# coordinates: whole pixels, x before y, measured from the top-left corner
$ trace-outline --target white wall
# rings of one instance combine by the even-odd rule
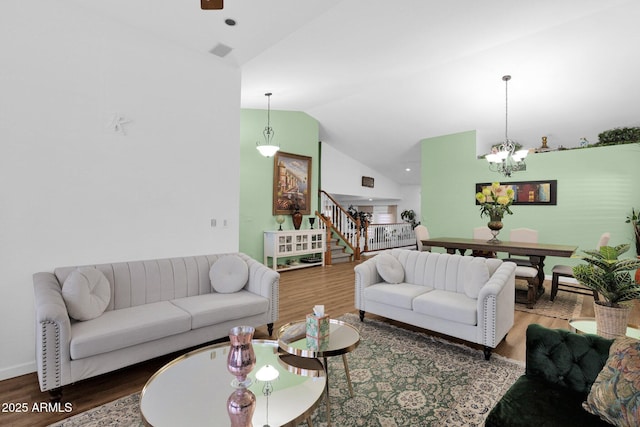
[[[326,143],[322,143],[322,167],[321,171],[322,187],[321,189],[332,195],[335,194],[367,198],[388,199],[400,199],[400,187],[396,183],[377,172],[354,159],[338,151],[330,145]],[[374,177],[374,188],[363,187],[361,179],[362,176]]]
[[[238,250],[239,177],[240,72],[213,56],[187,51],[127,27],[90,14],[66,2],[4,0],[0,6],[0,51],[3,55],[0,76],[0,267],[0,379],[34,371],[34,318],[32,274],[59,266],[212,253]],[[114,111],[129,119],[125,136],[104,129]],[[218,218],[218,227],[210,228],[210,218]],[[225,229],[221,225],[225,218],[229,223]]]
[[[398,221],[401,221],[400,214],[405,210],[413,210],[416,214],[417,220],[424,224],[425,224],[425,218],[422,217],[421,212],[421,185],[404,185],[400,187],[401,193],[401,200],[398,204]]]

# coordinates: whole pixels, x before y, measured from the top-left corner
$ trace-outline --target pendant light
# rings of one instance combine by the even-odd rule
[[[528,153],[528,150],[520,150],[516,151],[516,143],[508,138],[508,82],[511,78],[511,75],[506,75],[501,78],[505,83],[505,139],[497,149],[493,151],[485,157],[489,164],[490,171],[498,172],[507,177],[511,177],[513,172],[526,170],[526,165],[524,160]]]
[[[264,143],[262,144],[259,142],[256,143],[257,149],[264,157],[271,157],[281,148],[277,145],[273,144],[274,131],[270,125],[270,98],[273,93],[265,93],[268,99],[267,121],[267,125],[263,131]]]

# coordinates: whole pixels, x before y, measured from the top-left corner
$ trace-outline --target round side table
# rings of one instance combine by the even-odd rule
[[[278,343],[281,349],[287,353],[296,356],[306,358],[322,358],[325,370],[326,376],[325,390],[326,394],[327,424],[330,425],[329,379],[327,359],[329,357],[341,355],[349,388],[350,396],[354,396],[353,389],[350,377],[346,354],[356,349],[360,341],[360,335],[358,330],[349,324],[335,319],[330,319],[330,327],[329,336],[327,340],[323,345],[321,349],[313,349],[308,346],[306,340],[306,324],[304,320],[296,321],[285,325],[280,328],[278,334]]]
[[[597,330],[596,325],[595,318],[591,317],[581,317],[577,318],[569,319],[569,324],[571,332],[579,332],[587,334],[597,334]],[[640,339],[640,328],[635,325],[628,325],[626,333],[626,336],[637,339]]]

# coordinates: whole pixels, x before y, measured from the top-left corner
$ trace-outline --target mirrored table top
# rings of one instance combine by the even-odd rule
[[[329,335],[321,349],[315,349],[307,345],[306,334],[306,324],[304,320],[293,322],[285,325],[280,328],[278,334],[278,343],[281,348],[288,353],[302,357],[314,358],[327,357],[345,354],[351,352],[359,345],[360,337],[359,331],[354,327],[347,323],[334,319],[330,319],[330,330]]]
[[[230,421],[227,411],[227,400],[234,390],[231,383],[234,378],[227,370],[227,358],[230,346],[227,341],[190,352],[170,362],[153,375],[143,388],[140,399],[140,409],[144,424],[158,427],[183,425],[194,426],[230,426]],[[279,354],[277,341],[267,340],[252,340],[257,364],[248,377],[253,380],[249,389],[256,395],[256,406],[253,418],[253,425],[287,426],[296,424],[307,418],[322,399],[326,381],[322,365],[318,360],[302,361],[290,356]],[[270,383],[274,388],[268,399],[269,408],[267,412],[267,398],[263,392],[265,382],[256,380],[256,371],[268,364],[275,367],[279,373],[278,378]]]

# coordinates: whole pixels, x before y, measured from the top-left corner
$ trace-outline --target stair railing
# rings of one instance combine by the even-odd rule
[[[416,237],[410,223],[404,223],[380,224],[370,224],[368,228],[368,251],[374,251],[402,247],[416,247]]]
[[[320,189],[320,206],[322,206],[321,219],[327,226],[327,255],[325,255],[325,263],[329,265],[331,259],[329,242],[331,238],[331,231],[335,232],[353,252],[355,260],[360,260],[362,249],[367,250],[366,245],[367,239],[361,239],[361,229],[363,229],[366,237],[367,224],[362,228],[359,218],[354,218],[336,201],[328,194]],[[363,243],[365,248],[360,248]],[[327,256],[329,260],[327,263]]]

